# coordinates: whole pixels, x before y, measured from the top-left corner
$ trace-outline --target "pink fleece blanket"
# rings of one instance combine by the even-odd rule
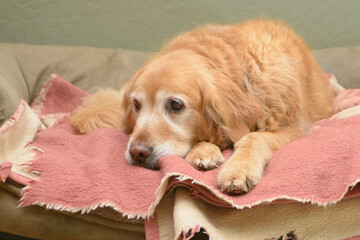
[[[196,170],[182,158],[175,156],[168,156],[160,159],[160,170],[151,170],[127,164],[124,157],[128,136],[116,129],[98,129],[87,135],[79,135],[70,124],[69,117],[71,113],[81,102],[81,98],[88,94],[54,75],[33,104],[33,109],[44,123],[53,126],[38,133],[33,145],[37,150],[37,157],[29,163],[33,171],[42,173],[40,178],[26,187],[21,198],[20,206],[35,204],[58,210],[88,212],[99,207],[109,206],[129,217],[146,217],[151,216],[162,197],[180,184],[188,186],[190,195],[217,206],[226,206],[240,209],[270,202],[292,201],[309,202],[324,206],[339,201],[345,197],[352,197],[360,195],[360,188],[354,187],[360,180],[360,112],[360,90],[342,91],[334,102],[334,107],[339,112],[332,117],[315,124],[312,132],[305,137],[289,144],[274,154],[271,164],[266,168],[262,181],[250,192],[241,196],[230,196],[220,192],[216,183],[216,176],[220,169],[203,172]],[[145,222],[147,234],[150,238],[156,230],[156,218],[151,218]],[[227,150],[223,153],[226,159],[231,156],[232,150]]]

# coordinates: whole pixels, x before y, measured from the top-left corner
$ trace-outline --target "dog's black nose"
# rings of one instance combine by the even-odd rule
[[[134,143],[130,145],[129,153],[133,161],[140,163],[144,162],[148,156],[152,153],[153,148],[145,144],[139,143]]]

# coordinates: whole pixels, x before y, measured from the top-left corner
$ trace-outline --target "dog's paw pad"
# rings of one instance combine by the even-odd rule
[[[197,169],[202,170],[207,170],[214,169],[220,166],[224,160],[223,156],[220,150],[216,145],[206,142],[201,142],[194,146],[190,151],[185,158],[189,163]]]

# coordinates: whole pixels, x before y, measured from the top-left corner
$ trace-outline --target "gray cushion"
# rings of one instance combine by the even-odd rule
[[[43,85],[50,77],[50,73],[56,73],[61,77],[86,91],[93,93],[98,89],[111,87],[118,88],[133,75],[136,70],[141,67],[153,53],[148,53],[118,49],[119,50],[84,47],[39,46],[20,44],[0,44],[0,124],[6,119],[10,117],[16,108],[21,98],[31,103],[38,94]]]
[[[324,71],[330,73],[334,73],[340,83],[346,88],[360,88],[360,46],[356,47],[334,48],[314,51],[315,56],[320,64]]]

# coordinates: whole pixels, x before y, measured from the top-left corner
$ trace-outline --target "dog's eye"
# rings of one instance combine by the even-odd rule
[[[136,111],[139,111],[141,107],[141,106],[137,99],[133,99],[133,103]]]
[[[180,101],[175,99],[171,99],[173,100],[170,100],[168,106],[168,110],[172,111],[173,112],[178,112],[184,108],[184,104]]]

